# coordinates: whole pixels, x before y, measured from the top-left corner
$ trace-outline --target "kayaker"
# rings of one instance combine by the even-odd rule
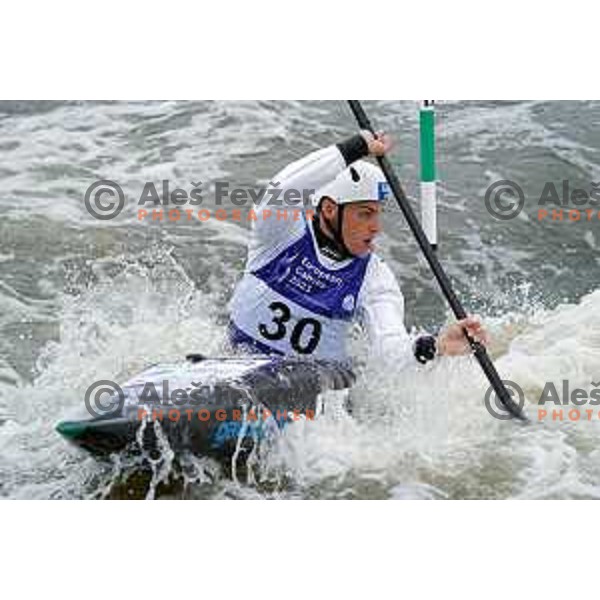
[[[314,218],[281,218],[285,206],[272,207],[265,198],[256,209],[258,217],[253,223],[244,275],[236,287],[230,306],[229,338],[234,347],[267,354],[295,355],[346,361],[348,340],[352,324],[358,322],[367,333],[371,358],[400,368],[417,361],[424,363],[441,355],[459,355],[470,352],[462,328],[485,345],[488,336],[478,319],[471,317],[450,325],[436,336],[410,337],[404,325],[404,298],[390,267],[374,251],[374,239],[381,230],[382,205],[387,196],[388,190],[382,171],[364,158],[386,154],[391,146],[390,136],[363,131],[349,139],[314,152],[286,167],[272,181],[283,192],[296,189],[298,196],[313,188]]]

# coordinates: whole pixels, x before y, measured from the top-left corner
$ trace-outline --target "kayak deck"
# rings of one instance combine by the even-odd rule
[[[134,446],[150,452],[159,445],[158,437],[163,434],[174,451],[188,450],[196,454],[227,458],[240,446],[249,447],[264,436],[298,418],[315,418],[319,394],[327,390],[346,389],[354,383],[355,378],[350,368],[332,361],[305,360],[277,357],[204,358],[200,355],[189,355],[186,360],[177,363],[153,365],[127,381],[111,397],[114,404],[108,412],[98,414],[97,407],[88,407],[89,417],[58,422],[56,429],[64,438],[97,456],[118,452]]]

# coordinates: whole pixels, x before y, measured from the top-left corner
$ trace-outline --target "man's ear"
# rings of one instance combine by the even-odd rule
[[[331,198],[327,197],[323,197],[320,202],[320,211],[326,218],[331,219],[334,217],[337,211],[337,205]]]

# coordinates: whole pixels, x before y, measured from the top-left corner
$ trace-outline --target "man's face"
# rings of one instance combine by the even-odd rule
[[[376,201],[364,201],[345,205],[343,213],[342,238],[349,252],[356,256],[368,254],[374,250],[374,239],[381,231],[380,217],[382,208],[380,203]],[[337,211],[339,207],[332,202],[327,202],[324,207],[324,213],[330,220],[337,219]]]

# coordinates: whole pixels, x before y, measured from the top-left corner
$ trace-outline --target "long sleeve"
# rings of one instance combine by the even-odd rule
[[[309,193],[317,190],[332,181],[347,166],[344,157],[337,146],[333,145],[314,152],[290,164],[271,179],[272,184],[269,188],[280,190],[276,205],[272,194],[266,193],[264,197],[256,209],[257,219],[253,224],[253,232],[254,240],[257,245],[267,245],[272,246],[282,240],[286,241],[298,231],[303,231],[303,223],[298,217],[299,211],[312,209],[312,205],[306,206],[301,198],[295,205],[285,201],[285,194],[293,190],[297,193],[295,198],[307,197]],[[286,217],[282,218],[285,211]]]
[[[369,265],[369,269],[359,301],[359,318],[361,325],[365,328],[370,344],[370,359],[400,369],[415,363],[411,339],[404,325],[404,299],[399,286],[393,274],[387,265],[378,256],[373,255]]]

